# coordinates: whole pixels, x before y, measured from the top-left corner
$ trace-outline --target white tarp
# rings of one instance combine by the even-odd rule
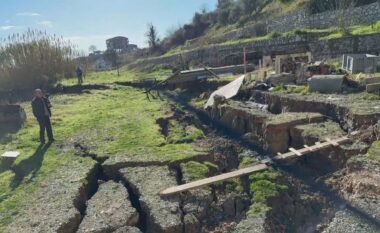
[[[237,95],[244,81],[245,75],[243,75],[230,83],[220,88],[212,93],[205,106],[205,108],[206,108],[213,105],[214,103],[214,96],[216,95],[223,96],[227,99],[229,99]]]

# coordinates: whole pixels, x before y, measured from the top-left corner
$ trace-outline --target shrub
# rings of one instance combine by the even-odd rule
[[[78,55],[75,50],[72,44],[60,37],[55,36],[51,36],[43,32],[37,31],[29,30],[23,34],[14,34],[3,40],[0,45],[0,87],[3,89],[16,89],[47,88],[54,85],[60,79],[71,76],[73,71],[75,70],[75,66],[73,58]]]

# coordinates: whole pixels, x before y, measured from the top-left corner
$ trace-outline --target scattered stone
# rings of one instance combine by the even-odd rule
[[[160,197],[159,192],[166,188],[177,185],[177,182],[175,177],[166,166],[152,166],[150,167],[130,167],[120,170],[123,179],[132,190],[135,195],[138,196],[142,210],[146,213],[146,232],[151,233],[173,233],[182,232],[183,224],[181,220],[182,216],[182,212],[180,206],[180,200],[179,196],[175,195],[167,197]]]
[[[133,226],[137,225],[139,216],[135,209],[132,207],[127,190],[123,185],[112,181],[100,185],[96,194],[88,201],[87,206],[86,214],[81,224],[80,224],[78,232],[85,233],[111,232],[119,228],[126,226]]]

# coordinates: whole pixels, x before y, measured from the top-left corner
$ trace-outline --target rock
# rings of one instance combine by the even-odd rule
[[[264,149],[273,154],[275,154],[278,152],[285,152],[289,149],[290,133],[291,129],[298,125],[308,123],[316,123],[321,122],[325,119],[323,115],[317,113],[303,112],[289,112],[287,113],[283,113],[278,115],[274,115],[269,119],[265,122],[265,126],[263,134],[264,144]]]
[[[211,205],[213,201],[213,196],[210,188],[204,188],[198,190],[190,191],[183,196],[183,209],[184,215],[185,233],[200,232],[201,226],[203,221],[207,218],[207,214]]]
[[[133,227],[126,226],[128,227],[124,227],[120,228],[113,232],[114,233],[141,233],[143,232],[138,229],[139,228]]]
[[[352,212],[352,211],[347,210],[343,210],[337,212],[333,220],[323,232],[324,233],[376,233],[380,231],[380,229],[376,227],[376,225],[370,223],[366,220]]]
[[[330,138],[334,139],[335,138],[341,137],[346,134],[340,127],[340,125],[334,122],[330,121],[325,122],[308,124],[298,125],[291,129],[290,133],[291,139],[292,137],[292,142],[291,146],[295,148],[301,148],[305,145],[313,145],[317,142],[325,139],[326,138]]]
[[[137,225],[139,216],[136,210],[132,207],[127,190],[123,185],[112,181],[100,185],[96,194],[88,201],[87,206],[86,214],[81,224],[80,224],[78,232],[85,233],[110,232],[125,226],[133,226]]]
[[[294,74],[284,73],[280,73],[282,74],[273,74],[268,76],[267,79],[267,83],[272,85],[275,86],[291,84],[295,84],[296,78]]]
[[[0,123],[9,123],[22,124],[26,119],[26,114],[23,108],[19,105],[0,105]]]
[[[347,85],[348,81],[345,75],[315,75],[309,79],[309,88],[310,92],[329,93],[341,93]]]
[[[236,233],[262,233],[266,232],[264,227],[265,223],[265,217],[255,216],[251,216],[253,217],[248,216],[248,217],[240,222],[236,227],[234,231],[231,232]]]
[[[174,195],[166,197],[160,197],[159,192],[166,188],[177,185],[175,176],[171,174],[167,166],[151,166],[149,167],[130,167],[120,170],[123,179],[132,190],[135,195],[139,197],[140,204],[142,209],[146,214],[146,232],[151,233],[174,233],[181,232],[183,227],[181,219],[182,214],[180,206],[180,199],[178,195]]]

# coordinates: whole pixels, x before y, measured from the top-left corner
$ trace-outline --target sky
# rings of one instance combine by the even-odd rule
[[[182,24],[190,22],[194,13],[203,8],[213,10],[217,4],[217,0],[0,0],[0,39],[14,33],[20,33],[27,30],[28,28],[42,30],[52,34],[62,36],[78,46],[80,50],[87,53],[90,45],[94,45],[101,50],[106,49],[105,40],[114,36],[124,36],[128,37],[131,43],[136,44],[140,47],[147,47],[146,40],[144,35],[147,30],[147,24],[152,23],[155,25],[161,38],[165,36],[170,29]]]

